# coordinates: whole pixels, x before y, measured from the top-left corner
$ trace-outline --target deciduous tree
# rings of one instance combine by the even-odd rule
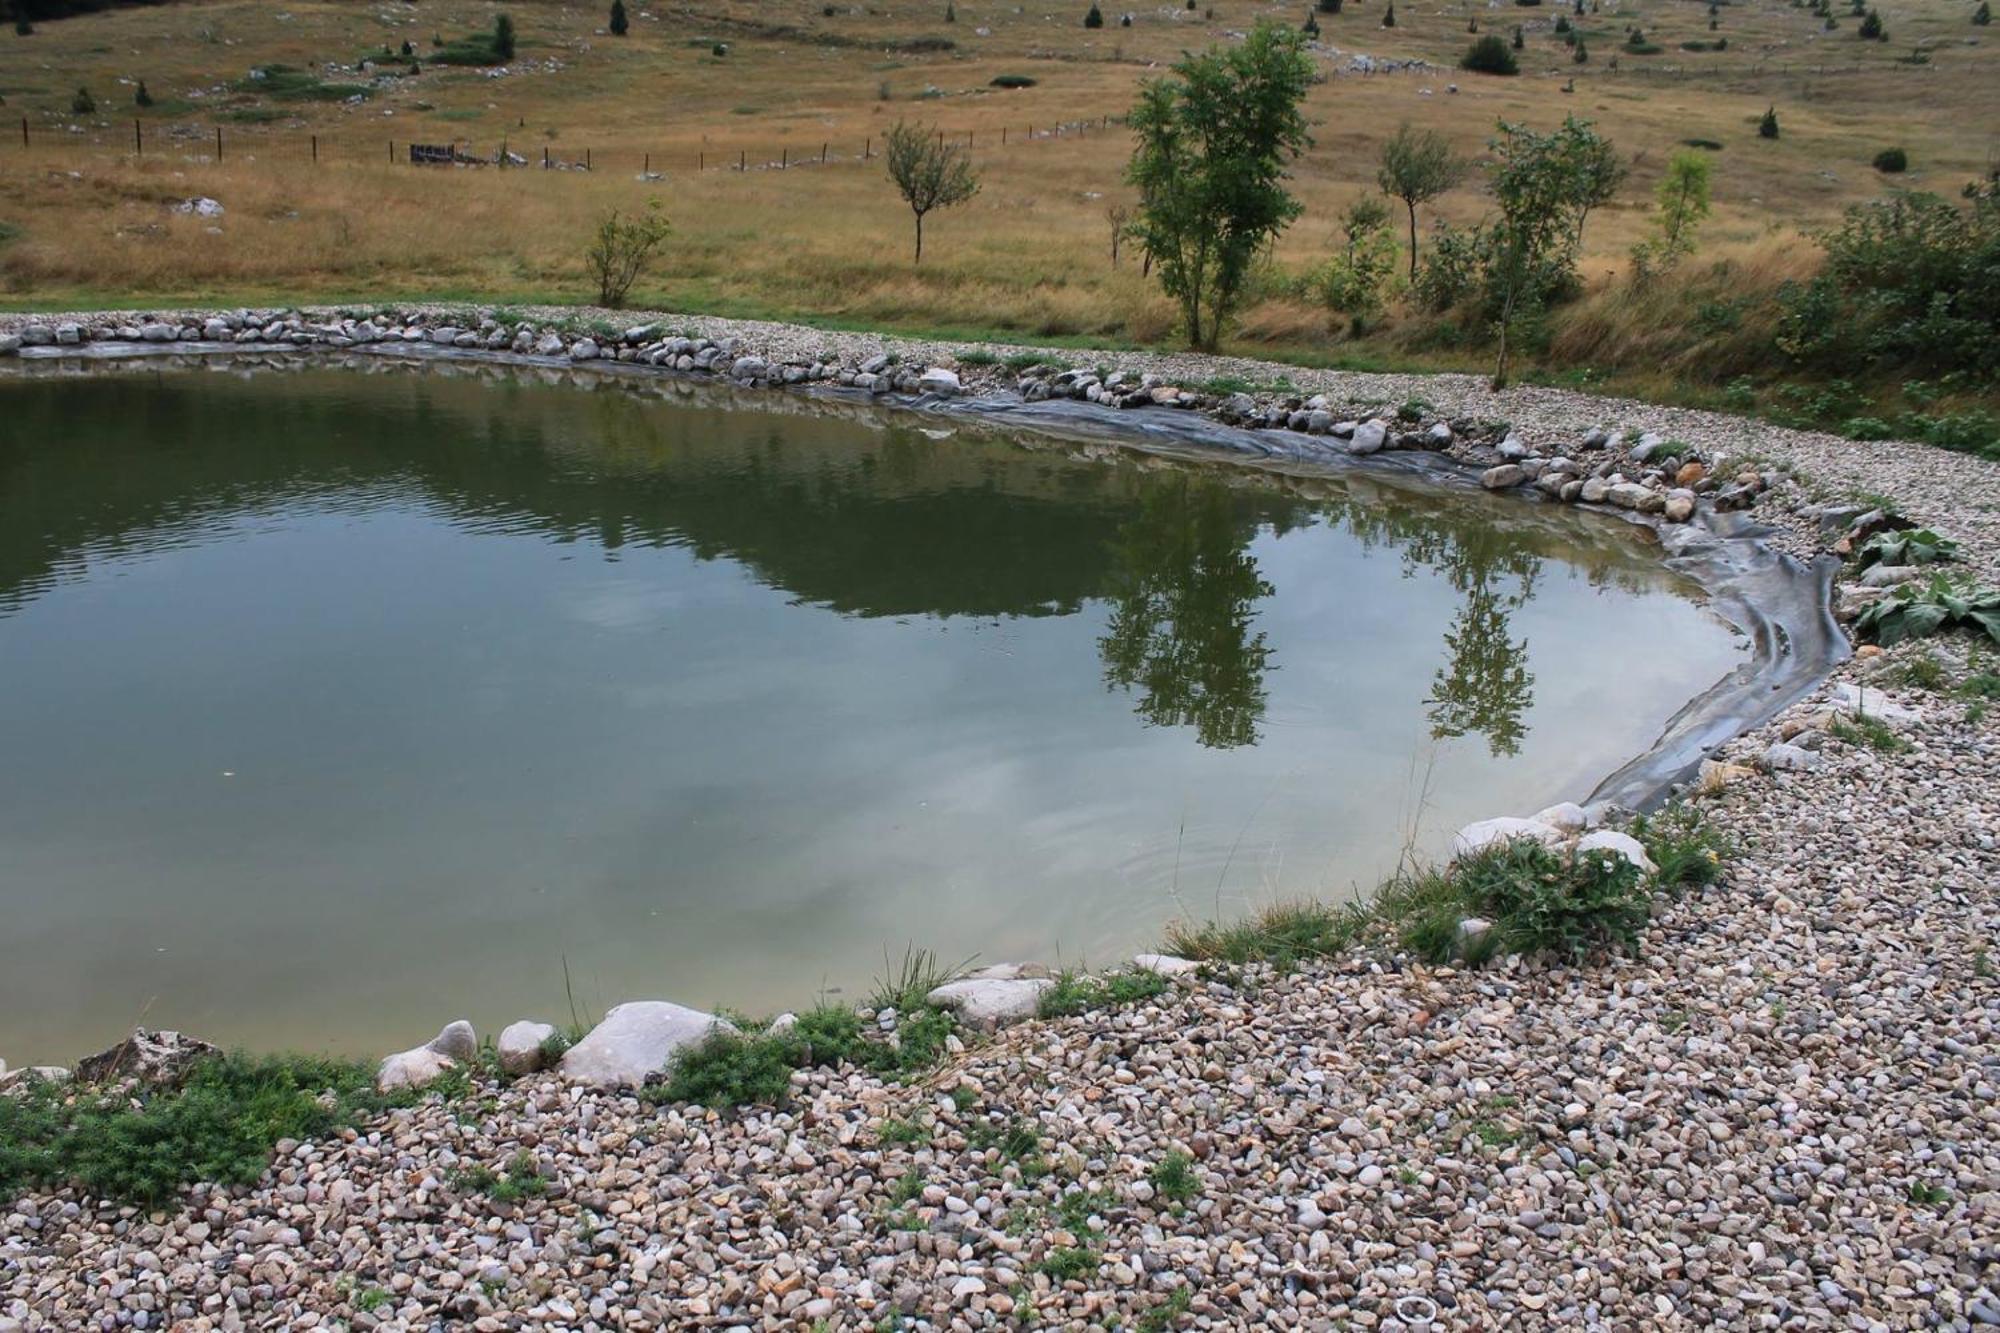
[[[915,220],[914,263],[922,260],[924,217],[933,210],[952,207],[971,199],[980,186],[965,146],[945,143],[941,134],[924,125],[899,121],[889,132],[885,155],[888,174],[912,210]]]

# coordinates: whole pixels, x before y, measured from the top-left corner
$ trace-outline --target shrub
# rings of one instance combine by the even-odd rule
[[[1780,137],[1779,121],[1775,113],[1775,107],[1767,108],[1766,113],[1760,118],[1758,126],[1758,134],[1760,138],[1775,140]]]
[[[1422,262],[1413,285],[1414,293],[1421,308],[1431,313],[1442,313],[1465,304],[1478,292],[1487,246],[1486,234],[1481,226],[1457,228],[1440,225]]]
[[[73,114],[80,116],[93,115],[96,111],[96,103],[87,88],[79,87],[71,100],[71,110]]]
[[[611,308],[620,308],[652,255],[665,241],[672,230],[657,200],[651,200],[644,212],[627,217],[614,208],[600,218],[592,241],[585,253],[586,268],[598,285],[598,304]]]
[[[1976,586],[1935,573],[1928,582],[1905,584],[1868,606],[1855,621],[1856,632],[1887,648],[1908,638],[1927,636],[1958,627],[1985,634],[2000,644],[2000,589]]]
[[[1504,76],[1516,75],[1519,71],[1516,58],[1506,42],[1496,35],[1488,34],[1479,38],[1470,46],[1461,59],[1460,67],[1468,71]]]
[[[1093,2],[1086,14],[1082,24],[1088,29],[1102,29],[1104,20],[1099,6]]]
[[[610,34],[616,36],[626,36],[629,30],[629,20],[623,0],[613,0],[609,14],[608,27]]]
[[[1857,36],[1864,40],[1887,41],[1887,32],[1878,12],[1871,9],[1857,29]]]
[[[1876,564],[1895,565],[1911,565],[1937,563],[1957,559],[1958,543],[1927,528],[1914,528],[1879,533],[1868,539],[1855,553],[1857,566],[1863,568]]]
[[[1342,218],[1345,247],[1324,265],[1311,280],[1317,296],[1329,309],[1346,315],[1357,335],[1382,311],[1396,265],[1396,243],[1390,232],[1387,208],[1374,196],[1364,196],[1348,208]]]
[[[1381,26],[1385,28],[1394,28],[1396,24],[1393,0],[1385,8],[1381,21]]]
[[[1004,74],[994,77],[990,82],[990,86],[1005,89],[1018,89],[1036,86],[1038,80],[1029,76],[1014,74]]]
[[[1841,226],[1820,238],[1828,253],[1823,267],[1810,282],[1782,292],[1778,346],[1802,364],[1838,369],[1918,367],[1985,374],[2000,367],[2000,197],[1981,193],[1962,208],[1929,193],[1897,192],[1886,199],[1848,209]]]
[[[150,94],[144,81],[142,79],[138,84],[134,96],[134,104],[141,108],[146,108],[154,105],[154,100]]]
[[[1973,14],[1972,21],[1976,26],[1985,26],[1990,25],[1992,16],[1989,0],[1982,0]]]
[[[1705,822],[1697,810],[1686,805],[1674,805],[1636,821],[1632,831],[1656,866],[1655,883],[1667,888],[1709,885],[1719,880],[1723,864],[1735,851],[1730,840]]]
[[[1459,923],[1468,917],[1489,920],[1490,930],[1471,951],[1474,956],[1498,951],[1549,952],[1577,958],[1599,950],[1633,945],[1650,917],[1650,895],[1636,866],[1614,853],[1598,851],[1569,856],[1526,838],[1460,858],[1445,870],[1405,871],[1384,888],[1376,906],[1406,948],[1430,962],[1443,963],[1460,953]]]
[[[1879,172],[1887,174],[1898,174],[1907,170],[1908,162],[1906,151],[1902,148],[1897,147],[1884,150],[1876,154],[1873,160],[1873,166]]]

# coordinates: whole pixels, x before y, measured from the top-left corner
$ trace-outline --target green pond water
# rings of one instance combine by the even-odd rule
[[[581,1012],[640,997],[768,1011],[828,994],[855,996],[911,940],[950,957],[1102,964],[1155,943],[1165,919],[1374,884],[1408,843],[1435,852],[1463,821],[1576,797],[1651,741],[1680,705],[1745,659],[1744,642],[1657,565],[1649,533],[1609,519],[1368,477],[1276,476],[1045,439],[1013,440],[920,417],[434,372],[207,370],[0,380],[0,1059],[69,1060],[141,1022],[251,1046],[377,1051],[420,1041],[457,1016],[487,1032],[523,1015],[568,1021],[564,960]]]

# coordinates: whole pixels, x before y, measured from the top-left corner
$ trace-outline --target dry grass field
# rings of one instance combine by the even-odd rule
[[[483,0],[184,0],[0,32],[0,112],[18,122],[0,140],[0,302],[17,307],[454,296],[496,301],[587,300],[583,236],[600,211],[660,201],[676,229],[668,254],[632,295],[648,306],[1046,339],[1152,343],[1172,337],[1172,310],[1132,259],[1112,269],[1106,208],[1123,197],[1124,113],[1138,82],[1185,50],[1227,40],[1261,18],[1302,23],[1305,5],[1219,0],[1211,7],[1106,8],[1102,30],[1082,26],[1087,1],[921,0],[707,0],[689,8],[634,0],[628,37],[607,34],[605,5]],[[1545,127],[1572,113],[1596,121],[1633,166],[1621,199],[1592,217],[1584,242],[1591,293],[1565,317],[1554,351],[1569,366],[1606,363],[1670,374],[1689,289],[1756,290],[1811,268],[1809,232],[1895,184],[1953,195],[2000,153],[2000,41],[1971,22],[1974,0],[1885,0],[1888,42],[1863,41],[1842,0],[1835,29],[1785,0],[1720,3],[1713,30],[1704,0],[1609,0],[1579,18],[1569,5],[1403,0],[1385,29],[1382,0],[1348,0],[1341,15],[1320,15],[1314,146],[1295,171],[1306,214],[1277,245],[1275,270],[1302,270],[1330,253],[1338,210],[1373,186],[1378,147],[1404,120],[1440,129],[1476,155],[1502,117]],[[1677,291],[1636,303],[1620,274],[1668,155],[1689,139],[1714,142],[1716,212]],[[876,160],[860,157],[900,117],[969,137],[984,185],[972,203],[931,219],[922,267],[910,262],[910,220]],[[1389,331],[1348,345],[1325,312],[1272,284],[1247,309],[1231,341],[1237,350],[1299,358],[1449,363],[1477,358]],[[503,72],[425,64],[416,76],[370,77],[359,58],[410,42],[418,61],[505,11],[520,31],[517,59]],[[1455,70],[1474,21],[1485,34],[1523,29],[1522,75],[1502,79]],[[250,70],[274,62],[359,91],[347,100],[286,100],[266,95]],[[492,158],[503,144],[529,167],[413,167],[403,158],[412,139]],[[1440,217],[1471,222],[1488,206],[1476,176],[1439,204]],[[1562,15],[1582,30],[1591,59],[1576,65],[1552,29]],[[1891,145],[1908,150],[1909,173],[1885,178],[1870,161]],[[177,214],[172,205],[198,195],[222,201],[222,218]],[[1430,66],[1361,74],[1355,56]],[[1755,121],[1775,105],[1783,136],[1760,140]],[[1622,49],[1633,24],[1659,52]],[[557,163],[590,161],[591,170],[541,170],[544,151]],[[73,113],[76,89],[89,89],[96,113]],[[995,88],[1007,74],[1034,79],[1032,88]],[[133,105],[139,79],[155,104]]]

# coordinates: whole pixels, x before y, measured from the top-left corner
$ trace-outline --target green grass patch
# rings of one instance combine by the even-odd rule
[[[285,103],[345,101],[356,96],[366,98],[372,91],[366,84],[324,82],[308,71],[281,64],[256,66],[251,75],[232,84],[231,89],[240,94],[254,95]]]
[[[1092,1250],[1080,1246],[1056,1247],[1038,1265],[1039,1270],[1058,1283],[1083,1280],[1096,1273],[1101,1263],[1099,1256]]]
[[[1258,910],[1249,919],[1225,924],[1216,921],[1169,924],[1163,951],[1189,959],[1240,966],[1252,962],[1269,962],[1283,968],[1308,959],[1330,957],[1348,949],[1374,920],[1371,908],[1359,903],[1331,905],[1308,901],[1275,904]]]
[[[547,1191],[548,1181],[540,1172],[533,1153],[524,1149],[516,1152],[499,1171],[478,1163],[451,1172],[446,1182],[461,1192],[480,1192],[498,1203],[512,1205],[540,1196]]]
[[[902,1012],[894,1043],[867,1035],[853,1010],[827,1004],[801,1014],[796,1025],[783,1032],[716,1032],[701,1043],[680,1053],[670,1068],[665,1082],[643,1094],[652,1102],[697,1103],[719,1109],[752,1104],[779,1105],[786,1099],[794,1070],[847,1063],[887,1077],[903,1077],[933,1068],[942,1060],[954,1023],[946,1012],[925,1007]]]
[[[873,1009],[917,1010],[927,1006],[930,992],[963,976],[973,960],[969,958],[956,965],[946,966],[934,951],[907,946],[900,961],[892,960],[885,954],[885,973],[877,979],[867,1003]]]
[[[1174,1150],[1164,1155],[1148,1174],[1148,1179],[1155,1191],[1156,1196],[1173,1204],[1184,1205],[1193,1201],[1200,1193],[1199,1179],[1194,1170],[1194,1159],[1186,1152]]]
[[[142,1088],[122,1094],[41,1082],[0,1099],[0,1197],[18,1190],[72,1183],[89,1195],[155,1205],[195,1182],[247,1187],[262,1176],[279,1139],[316,1139],[393,1106],[461,1089],[464,1079],[414,1092],[385,1095],[374,1092],[372,1069],[364,1064],[317,1057],[226,1055],[199,1061],[180,1087]]]
[[[1831,736],[1848,744],[1872,749],[1885,754],[1904,753],[1913,747],[1880,718],[1863,714],[1835,717],[1827,728]]]
[[[1041,995],[1038,1012],[1042,1018],[1068,1017],[1098,1009],[1122,1007],[1157,997],[1169,988],[1168,980],[1157,973],[1144,970],[1132,970],[1096,976],[1067,971],[1059,975],[1052,986]]]
[[[1735,853],[1734,843],[1708,823],[1693,806],[1678,804],[1637,820],[1632,831],[1656,866],[1655,883],[1668,889],[1704,886],[1718,882],[1724,865]]]

